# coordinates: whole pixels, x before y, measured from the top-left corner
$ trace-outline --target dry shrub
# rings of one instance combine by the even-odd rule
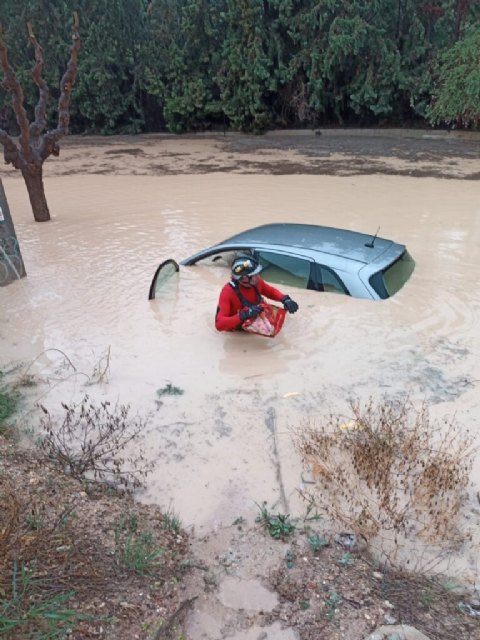
[[[68,405],[62,402],[64,413],[62,417],[56,418],[42,405],[44,416],[41,422],[43,432],[40,447],[48,459],[60,465],[64,471],[73,477],[91,479],[97,482],[104,482],[130,490],[138,488],[152,466],[146,463],[142,451],[127,455],[134,441],[138,440],[147,425],[147,420],[138,416],[130,417],[128,405],[111,404],[108,400],[96,405],[86,394],[80,403]]]
[[[462,431],[453,419],[438,426],[432,423],[425,402],[418,411],[409,400],[396,404],[385,399],[378,404],[371,400],[362,407],[358,401],[351,401],[352,420],[346,423],[333,416],[322,426],[307,424],[297,430],[294,437],[296,448],[312,470],[315,478],[313,497],[318,505],[335,521],[370,543],[375,537],[390,532],[396,544],[399,537],[452,547],[462,542],[464,537],[458,525],[460,510],[465,499],[473,458],[473,436]]]

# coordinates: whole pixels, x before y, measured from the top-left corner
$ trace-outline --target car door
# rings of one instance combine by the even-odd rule
[[[174,285],[178,279],[179,266],[177,262],[171,258],[161,263],[158,267],[151,282],[148,298],[150,301],[161,296],[161,295],[165,295],[167,289]]]
[[[313,280],[315,284],[311,287],[318,291],[325,292],[338,293],[346,295],[351,295],[346,285],[338,273],[333,269],[323,264],[315,263],[314,274]]]

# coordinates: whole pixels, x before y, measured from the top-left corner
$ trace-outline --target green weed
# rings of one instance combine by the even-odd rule
[[[355,562],[354,561],[351,557],[351,556],[350,552],[344,552],[341,557],[339,561],[339,564],[343,566],[347,566],[351,565]]]
[[[242,526],[246,524],[246,520],[244,517],[240,516],[233,521],[232,525],[237,526],[240,530]]]
[[[165,395],[182,395],[184,394],[184,390],[171,384],[172,383],[167,383],[164,387],[157,389],[156,393],[158,397],[161,397]]]
[[[212,572],[208,572],[203,578],[206,590],[208,591],[212,591],[218,587],[218,579],[216,575]]]
[[[334,591],[332,591],[326,601],[326,605],[327,609],[325,616],[331,622],[334,618],[338,608],[342,604],[343,600],[341,596]]]
[[[41,529],[43,523],[42,521],[43,519],[33,512],[31,514],[27,514],[25,518],[25,523],[29,529],[33,530],[37,530]]]
[[[452,578],[446,578],[442,583],[442,587],[448,592],[454,592],[458,590],[459,588],[461,591],[462,587],[461,584],[456,580]]]
[[[0,387],[0,434],[7,431],[4,424],[16,411],[18,407],[19,399],[19,395],[5,387]]]
[[[33,387],[38,385],[38,382],[34,375],[28,374],[24,374],[20,379],[17,384],[17,386],[24,387]]]
[[[421,595],[420,600],[423,605],[428,608],[433,602],[433,596],[431,588],[427,588],[423,590]]]
[[[127,531],[130,533],[136,533],[138,529],[138,515],[134,512],[127,512],[129,513],[122,514],[116,524],[116,533],[123,531]]]
[[[288,549],[285,554],[285,558],[287,566],[288,569],[292,569],[294,567],[295,563],[295,557],[293,551],[290,549]]]
[[[329,541],[322,537],[317,534],[308,537],[307,540],[310,547],[314,553],[318,553],[321,549],[329,546]]]
[[[259,504],[260,514],[256,517],[256,522],[260,523],[268,532],[273,539],[283,539],[292,535],[295,531],[295,524],[289,520],[290,516],[281,514],[273,515],[268,510],[266,501],[260,506]]]

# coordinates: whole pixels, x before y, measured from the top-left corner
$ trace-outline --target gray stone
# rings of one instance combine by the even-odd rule
[[[384,619],[386,624],[389,625],[394,625],[397,621],[397,619],[393,616],[389,614],[384,614]]]

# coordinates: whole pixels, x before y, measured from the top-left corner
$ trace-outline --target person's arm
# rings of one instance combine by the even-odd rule
[[[262,279],[260,277],[257,284],[257,288],[260,294],[265,296],[275,301],[280,302],[286,295],[266,282]]]
[[[215,326],[218,331],[230,331],[240,327],[242,323],[239,314],[240,309],[236,309],[236,305],[232,299],[232,294],[234,295],[230,285],[225,285],[222,290],[219,297],[218,307],[215,320]]]
[[[299,309],[298,304],[287,295],[283,293],[279,290],[266,283],[263,279],[259,279],[257,286],[259,293],[273,300],[283,303],[285,309],[290,313],[294,313]]]

